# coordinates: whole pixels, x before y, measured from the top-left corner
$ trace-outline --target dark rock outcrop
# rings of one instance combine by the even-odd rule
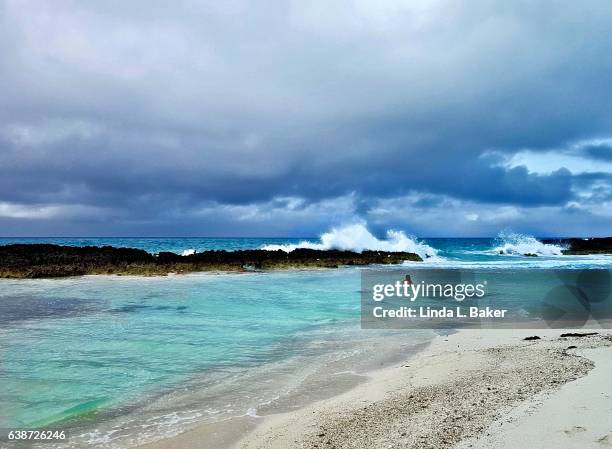
[[[76,247],[47,244],[14,244],[0,247],[0,278],[34,278],[57,277],[92,274],[157,275],[203,271],[236,271],[302,268],[334,268],[345,265],[396,264],[406,260],[415,261],[422,260],[417,254],[405,252],[364,251],[361,253],[348,251],[328,250],[297,249],[291,252],[258,250],[220,251],[206,251],[186,256],[165,252],[153,255],[143,250],[129,248],[103,247]]]
[[[564,333],[560,335],[560,337],[565,338],[571,337],[574,338],[578,338],[582,337],[598,335],[598,333],[597,332],[593,332],[579,333],[572,332],[568,333]]]
[[[544,238],[543,243],[550,244],[559,244],[567,246],[566,250],[562,250],[563,254],[571,255],[592,254],[612,254],[612,237],[603,237],[599,238],[590,238],[586,239],[582,238],[545,239]]]

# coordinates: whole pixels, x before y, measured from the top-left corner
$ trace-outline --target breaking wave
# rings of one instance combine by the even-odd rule
[[[296,244],[268,245],[264,245],[262,249],[273,251],[280,250],[289,252],[299,248],[304,248],[320,250],[328,250],[333,249],[360,252],[367,250],[372,250],[396,252],[408,252],[415,253],[423,258],[434,257],[438,254],[435,249],[426,244],[419,242],[415,239],[409,237],[402,231],[389,230],[386,235],[386,239],[378,239],[362,224],[354,224],[338,228],[335,228],[321,235],[319,242],[302,241]]]
[[[553,256],[562,255],[563,246],[552,244],[546,244],[541,242],[532,236],[515,233],[505,232],[501,232],[497,238],[499,245],[492,250],[497,254],[512,255],[526,255]]]
[[[196,253],[195,249],[187,249],[183,251],[182,251],[181,255],[184,256],[188,256],[192,255]]]

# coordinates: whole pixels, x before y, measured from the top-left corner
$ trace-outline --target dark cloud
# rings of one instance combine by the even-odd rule
[[[591,158],[606,161],[612,161],[612,146],[609,144],[595,144],[586,146],[582,150],[584,155]]]
[[[26,1],[4,1],[0,10],[0,88],[4,94],[0,110],[0,222],[5,233],[250,234],[307,235],[341,221],[359,218],[375,221],[374,226],[394,225],[429,234],[446,232],[434,212],[445,209],[451,199],[484,211],[506,207],[558,217],[571,210],[571,230],[589,234],[591,224],[610,216],[610,176],[605,166],[598,175],[556,165],[544,172],[504,162],[522,150],[564,155],[573,142],[595,142],[612,134],[610,47],[612,43],[612,11],[604,0],[581,5],[551,2],[503,4],[491,1],[391,2],[250,2],[234,0],[227,2],[89,2],[81,4],[60,1],[48,6]],[[373,215],[378,203],[419,194],[412,207],[431,219],[427,224],[406,215],[401,223]],[[609,145],[582,145],[581,158],[610,161]],[[464,228],[448,229],[462,234],[490,233],[504,222],[484,226],[480,220],[468,220]],[[575,209],[581,202],[593,207],[596,198],[600,209]],[[522,227],[529,228],[528,220],[513,218]]]

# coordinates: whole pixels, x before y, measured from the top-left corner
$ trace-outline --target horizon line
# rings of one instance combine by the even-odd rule
[[[298,236],[294,237],[264,236],[0,236],[0,239],[320,239],[320,236]],[[603,238],[612,237],[612,235],[595,235],[581,236],[577,235],[571,236],[548,236],[525,233],[517,233],[515,234],[530,236],[537,238],[552,239],[587,238]],[[427,237],[421,236],[407,235],[413,237],[420,239],[472,239],[495,238],[499,238],[499,235],[491,236],[433,236]]]

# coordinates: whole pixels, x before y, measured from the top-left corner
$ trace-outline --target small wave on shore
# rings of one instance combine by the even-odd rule
[[[280,250],[290,252],[299,248],[303,248],[321,250],[328,250],[333,249],[360,252],[367,250],[401,252],[407,252],[416,253],[424,259],[437,256],[437,251],[430,246],[408,236],[402,231],[389,230],[386,235],[386,239],[379,239],[372,234],[363,224],[358,223],[338,228],[334,228],[328,232],[321,235],[319,242],[303,241],[296,244],[264,245],[261,249],[273,251]]]
[[[498,246],[494,247],[492,251],[497,254],[506,255],[522,255],[553,256],[557,256],[562,255],[563,246],[552,244],[546,244],[538,240],[533,236],[516,233],[502,231],[498,236],[496,240]]]

